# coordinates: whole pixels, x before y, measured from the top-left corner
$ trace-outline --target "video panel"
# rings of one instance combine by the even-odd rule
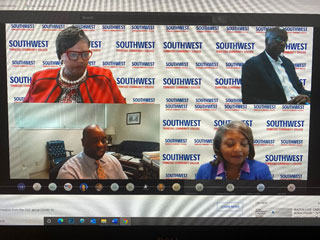
[[[87,65],[93,68],[110,69],[115,84],[125,99],[126,104],[93,103],[89,104],[35,103],[23,103],[32,82],[34,73],[48,69],[60,69],[62,63],[57,57],[55,41],[59,33],[73,24],[49,24],[9,23],[5,25],[7,50],[7,95],[9,118],[10,179],[30,179],[30,174],[48,170],[49,165],[43,140],[41,148],[41,157],[35,162],[28,157],[37,153],[14,132],[19,130],[24,137],[36,127],[38,131],[52,133],[53,126],[38,127],[39,123],[48,123],[46,118],[37,119],[36,115],[55,116],[55,121],[63,125],[60,118],[65,118],[71,125],[60,130],[62,135],[66,134],[74,142],[71,132],[75,132],[72,119],[78,119],[85,122],[78,125],[76,136],[78,143],[74,147],[77,152],[81,151],[81,129],[90,121],[86,118],[92,117],[92,123],[97,123],[99,119],[103,119],[103,127],[107,128],[110,123],[109,114],[104,114],[109,107],[120,114],[115,115],[122,121],[124,114],[144,111],[143,124],[152,122],[154,127],[149,130],[144,127],[145,135],[137,138],[140,130],[139,124],[130,126],[133,133],[129,136],[116,133],[116,146],[125,140],[158,142],[159,146],[158,162],[153,161],[159,170],[158,178],[162,180],[194,180],[201,165],[217,159],[213,149],[213,138],[218,128],[235,120],[242,121],[252,129],[254,138],[255,160],[264,163],[269,167],[273,180],[308,180],[310,104],[253,103],[247,104],[243,103],[241,76],[244,63],[249,59],[263,52],[265,48],[265,32],[273,26],[153,25],[97,24],[75,24],[73,25],[83,30],[90,40],[90,48],[92,55]],[[300,82],[306,90],[311,90],[313,43],[314,27],[283,26],[289,35],[283,55],[292,61]],[[18,118],[22,126],[17,126],[15,122]],[[22,145],[28,149],[21,154]],[[59,120],[57,111],[62,111]],[[98,112],[97,108],[102,108],[104,112]],[[123,112],[115,108],[126,108]],[[25,156],[27,160],[21,160],[21,156]],[[145,179],[155,179],[148,175]],[[76,113],[83,109],[78,117]],[[146,116],[153,117],[150,121]],[[21,116],[21,111],[27,115]],[[159,116],[157,121],[153,116]],[[126,131],[120,126],[121,131]]]

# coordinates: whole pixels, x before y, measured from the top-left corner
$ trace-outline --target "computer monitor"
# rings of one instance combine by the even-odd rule
[[[82,8],[58,12],[55,8],[44,11],[37,6],[25,5],[21,10],[2,10],[0,19],[1,49],[1,97],[1,157],[0,196],[2,225],[59,226],[223,226],[227,224],[249,226],[296,225],[319,225],[319,184],[316,137],[319,132],[317,121],[319,110],[317,93],[319,72],[319,40],[318,15],[296,14],[244,13],[189,12],[164,12],[88,11]],[[94,125],[104,136],[105,154],[121,173],[106,171],[107,179],[99,179],[88,147],[86,127]],[[223,135],[234,130],[233,121],[244,123],[240,154],[231,158],[242,161],[236,177],[233,173],[217,137],[219,130]],[[278,61],[272,62],[273,53],[265,50],[276,34],[271,30],[270,37],[266,32],[276,27],[281,33],[286,32],[288,39],[277,40],[284,48]],[[68,45],[63,45],[68,39],[59,40],[59,36],[72,26],[79,31],[84,44],[79,49],[78,40]],[[290,82],[297,94],[307,96],[307,100],[300,104],[292,104],[282,85]],[[56,159],[50,152],[50,146],[58,141],[64,144],[65,156]],[[81,72],[75,86],[72,78]],[[252,131],[253,139],[246,136],[248,129]],[[251,150],[243,159],[243,149]],[[261,66],[268,60],[268,67]],[[230,127],[223,132],[223,126]]]

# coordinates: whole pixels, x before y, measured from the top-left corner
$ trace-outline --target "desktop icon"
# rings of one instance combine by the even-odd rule
[[[110,187],[112,191],[116,192],[117,191],[119,190],[119,185],[116,183],[112,183]]]
[[[64,186],[65,191],[71,191],[72,189],[72,184],[70,183],[66,183]]]
[[[127,191],[131,192],[132,191],[133,191],[135,187],[133,183],[128,183],[126,186]]]
[[[74,218],[69,218],[68,220],[68,224],[74,224],[75,222]]]
[[[119,223],[119,219],[118,218],[114,218],[113,220],[112,218],[112,223],[114,224],[118,224]]]
[[[232,192],[236,189],[235,188],[234,184],[229,183],[229,184],[226,185],[226,189],[228,192]]]
[[[195,187],[196,191],[201,192],[204,190],[204,185],[201,183],[199,183],[195,185]]]
[[[18,190],[20,191],[24,191],[26,187],[27,186],[23,183],[19,183],[17,186]]]
[[[103,185],[101,183],[97,183],[95,186],[96,191],[100,192],[101,191],[103,190]]]
[[[59,224],[63,224],[64,220],[63,218],[58,218],[57,223]]]
[[[34,191],[40,191],[42,186],[41,185],[40,183],[34,183],[33,186]]]
[[[97,222],[95,218],[91,218],[93,219],[90,219],[90,223],[92,224],[96,224]]]
[[[130,220],[131,222],[130,218],[120,218],[120,225],[123,226],[127,226],[131,225]]]
[[[80,189],[83,193],[84,192],[88,189],[88,185],[85,183],[81,183],[80,185]]]
[[[101,224],[106,224],[107,223],[107,219],[103,218],[100,220]]]
[[[265,185],[261,183],[257,185],[257,189],[259,192],[263,192],[265,189]]]
[[[80,224],[84,224],[85,223],[85,219],[84,218],[80,218],[79,221]]]
[[[58,186],[54,183],[50,183],[48,186],[48,189],[51,191],[56,191],[57,187]]]
[[[181,185],[178,183],[174,183],[172,186],[173,191],[177,192],[181,190]]]
[[[290,192],[294,192],[296,189],[296,188],[295,184],[290,184],[287,186],[287,190]]]
[[[157,186],[157,190],[161,192],[165,190],[165,185],[163,183],[159,183]]]

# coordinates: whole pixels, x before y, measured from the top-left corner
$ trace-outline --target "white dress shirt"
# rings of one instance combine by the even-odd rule
[[[295,88],[293,86],[285,70],[284,66],[280,65],[283,63],[281,59],[278,56],[278,60],[276,61],[266,52],[265,52],[267,56],[271,63],[279,78],[286,96],[288,102],[290,100],[298,95],[299,95]]]
[[[98,179],[97,171],[97,167],[96,160],[87,156],[83,151],[75,156],[66,161],[59,171],[57,179]],[[108,179],[127,179],[126,175],[123,171],[122,167],[119,161],[113,156],[105,153],[103,157],[100,159],[100,163],[103,168]]]

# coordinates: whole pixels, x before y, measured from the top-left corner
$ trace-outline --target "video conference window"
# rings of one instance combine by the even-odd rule
[[[266,31],[273,27],[248,26],[126,25],[101,25],[83,24],[74,26],[83,30],[90,42],[83,41],[83,50],[76,44],[65,47],[64,51],[57,54],[56,40],[60,32],[73,25],[61,24],[6,24],[7,51],[8,98],[10,117],[9,121],[10,133],[10,178],[30,178],[30,173],[49,169],[49,162],[43,160],[46,156],[44,142],[59,137],[54,135],[58,133],[66,137],[67,147],[77,153],[81,152],[81,132],[88,122],[98,124],[103,128],[108,128],[110,115],[118,119],[119,115],[109,110],[117,107],[116,113],[128,105],[134,109],[121,112],[121,120],[128,113],[141,112],[141,124],[149,124],[150,129],[144,127],[142,134],[139,124],[125,125],[128,131],[117,127],[112,143],[118,144],[126,140],[131,140],[155,142],[159,144],[159,172],[153,176],[163,179],[196,179],[200,166],[216,160],[217,156],[213,150],[213,139],[219,127],[234,121],[240,121],[249,126],[252,131],[255,154],[253,159],[268,166],[272,180],[298,179],[307,181],[309,118],[310,118],[313,35],[313,27],[287,27],[281,28],[266,35]],[[81,79],[83,75],[76,76],[81,86],[75,92],[53,93],[60,85],[60,68],[68,69],[68,64],[74,64],[76,58],[87,63],[87,78]],[[113,86],[107,89],[116,89],[119,101],[112,102],[128,104],[101,105],[97,104],[70,104],[21,103],[27,99],[42,99],[38,102],[62,102],[73,97],[81,102],[104,102],[94,99],[96,94],[101,96],[101,87],[105,80]],[[24,143],[16,145],[17,136],[27,136],[39,131],[42,146],[39,154],[32,148],[22,154],[15,150],[28,145]],[[38,85],[35,92],[31,94],[29,89],[34,88],[41,78],[38,71],[50,71],[50,84]],[[30,107],[36,119],[21,116],[31,112]],[[44,97],[36,95],[45,91]],[[141,110],[137,111],[133,108],[140,106]],[[21,134],[13,134],[14,130]],[[45,87],[50,85],[50,91]],[[77,130],[71,129],[76,125]],[[124,131],[118,135],[118,131]]]
[[[105,179],[119,179],[144,177],[145,178],[154,178],[159,175],[159,159],[147,159],[148,155],[159,155],[160,124],[159,119],[159,105],[107,104],[62,104],[15,103],[9,104],[10,112],[9,118],[10,126],[9,130],[10,160],[10,179],[34,179],[38,178],[87,179],[97,178],[96,171],[91,172],[90,163],[95,164],[94,159],[102,159],[103,163],[107,156],[106,163],[112,164]],[[82,166],[71,166],[63,174],[59,172],[65,162],[79,161],[84,152],[86,156]],[[127,124],[127,114],[134,113],[139,113],[140,123],[133,125]],[[154,168],[154,175],[146,175],[143,171],[144,164]],[[106,156],[102,157],[104,152],[108,152]],[[130,171],[129,166],[136,169]],[[88,126],[90,126],[87,130],[83,130]],[[140,161],[144,156],[144,162]],[[126,175],[122,174],[122,168]]]

